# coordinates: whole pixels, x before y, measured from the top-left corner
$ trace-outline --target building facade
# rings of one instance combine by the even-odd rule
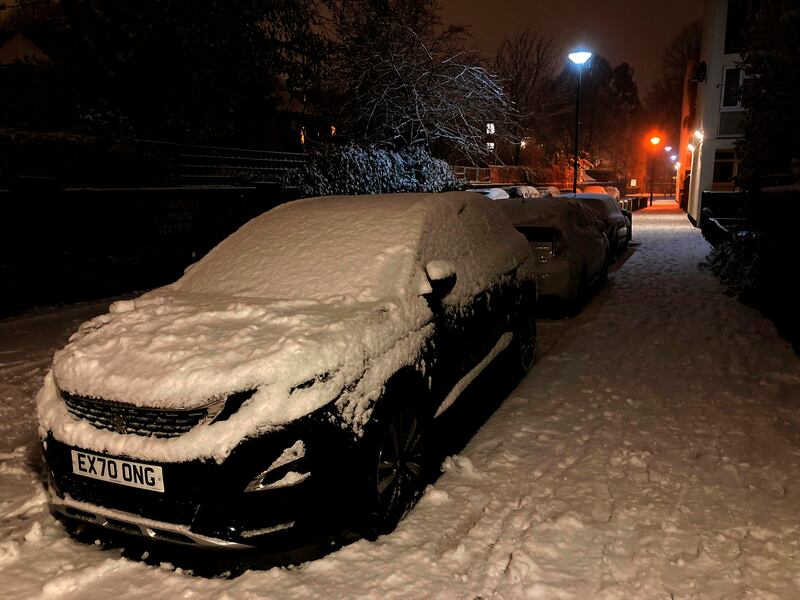
[[[741,101],[741,91],[746,75],[739,65],[749,4],[748,0],[705,0],[701,56],[692,78],[697,82],[696,106],[693,129],[683,126],[681,154],[688,159],[679,171],[686,176],[678,185],[688,185],[687,210],[690,219],[695,223],[699,222],[703,191],[734,191],[735,179],[738,172],[738,162],[734,146],[736,141],[742,134],[741,125],[745,110]],[[689,174],[684,170],[690,165]]]

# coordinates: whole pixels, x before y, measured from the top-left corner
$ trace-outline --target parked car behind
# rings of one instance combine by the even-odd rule
[[[578,304],[584,301],[591,286],[606,280],[608,272],[608,243],[593,213],[581,203],[560,198],[541,198],[530,201],[515,199],[497,201],[517,230],[524,235],[530,244],[536,258],[536,275],[539,294]]]
[[[541,196],[539,192],[534,186],[518,185],[516,186],[507,186],[503,188],[508,194],[510,198],[536,198]]]
[[[471,188],[466,191],[475,192],[485,196],[492,200],[505,199],[509,198],[509,194],[503,189],[498,187],[492,188]]]
[[[609,241],[609,255],[612,260],[626,249],[630,240],[631,224],[630,220],[623,214],[617,201],[606,194],[594,193],[584,193],[580,194],[566,194],[562,197],[574,198],[593,212],[602,225],[602,229]]]
[[[536,186],[536,188],[539,193],[539,195],[543,197],[546,196],[556,197],[560,195],[560,192],[558,188],[554,186]]]
[[[314,198],[284,204],[248,222],[185,272],[178,281],[132,300],[115,301],[109,312],[83,324],[58,353],[36,401],[48,476],[50,506],[63,520],[89,524],[165,542],[220,548],[290,547],[343,527],[373,534],[389,532],[417,499],[429,472],[430,425],[457,401],[461,391],[489,364],[502,358],[520,374],[532,366],[536,351],[534,258],[529,246],[496,204],[476,194],[458,193]]]

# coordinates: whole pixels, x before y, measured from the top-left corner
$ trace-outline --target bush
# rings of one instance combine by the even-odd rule
[[[385,150],[374,147],[364,147],[352,144],[344,146],[327,146],[310,154],[306,165],[300,170],[291,172],[284,183],[299,188],[303,197],[334,195],[373,194],[407,192],[439,192],[457,189],[459,185],[450,167],[445,161],[434,158],[422,147],[413,147],[399,151]]]
[[[736,295],[746,300],[758,295],[758,291],[761,286],[761,259],[763,255],[761,234],[748,232],[740,235],[735,235],[721,243],[712,250],[709,257],[709,262],[712,272],[719,277],[729,293]]]
[[[794,291],[794,272],[800,256],[800,238],[795,231],[800,220],[800,185],[764,188],[749,196],[745,211],[748,221],[748,228],[719,244],[711,253],[709,263],[712,270],[726,287],[728,292],[759,308],[772,319],[780,331],[794,346],[796,351],[800,353],[800,320],[796,306],[796,295]]]

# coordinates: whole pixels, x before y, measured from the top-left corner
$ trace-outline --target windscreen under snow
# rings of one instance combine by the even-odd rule
[[[425,219],[425,208],[416,204],[414,195],[311,198],[278,207],[252,220],[216,247],[204,258],[189,269],[173,288],[183,292],[257,298],[325,300],[337,297],[346,297],[366,301],[406,294],[414,274],[417,247]]]

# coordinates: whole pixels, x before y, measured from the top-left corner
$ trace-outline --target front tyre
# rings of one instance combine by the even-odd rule
[[[384,414],[380,415],[368,435],[364,497],[367,516],[363,534],[369,539],[391,532],[418,500],[427,481],[428,472],[426,451],[427,421],[420,412],[410,402],[408,406],[394,404]]]

